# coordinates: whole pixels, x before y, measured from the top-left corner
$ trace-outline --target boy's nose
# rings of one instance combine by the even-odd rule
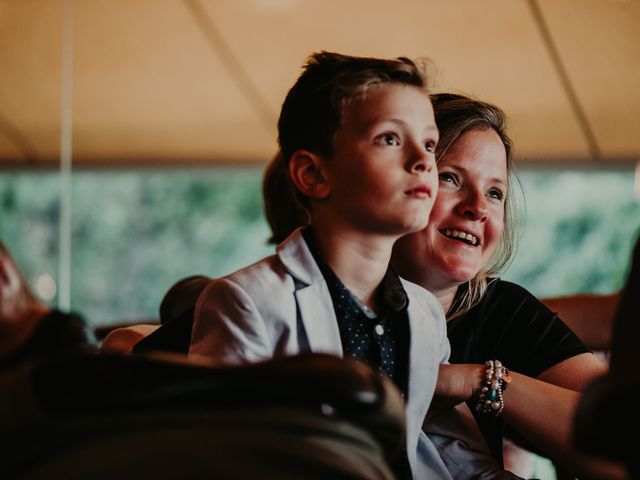
[[[436,165],[435,159],[435,155],[424,150],[424,147],[421,146],[420,148],[416,148],[412,154],[409,162],[411,171],[424,172],[431,172]]]

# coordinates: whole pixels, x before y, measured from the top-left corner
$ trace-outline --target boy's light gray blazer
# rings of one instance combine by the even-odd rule
[[[340,334],[331,298],[325,281],[299,230],[278,246],[276,254],[223,278],[212,280],[200,296],[196,305],[189,355],[207,356],[214,364],[244,364],[308,351],[343,355]],[[497,467],[488,454],[468,449],[475,440],[467,441],[467,434],[454,435],[449,433],[450,423],[443,420],[443,426],[437,434],[426,436],[421,428],[435,388],[439,364],[448,361],[450,348],[446,333],[446,323],[441,306],[433,295],[415,284],[401,280],[409,298],[408,313],[411,336],[407,410],[407,452],[414,476],[421,479],[476,478],[499,478],[493,474],[478,477],[478,472],[494,471]],[[459,438],[465,439],[465,443],[459,442]]]

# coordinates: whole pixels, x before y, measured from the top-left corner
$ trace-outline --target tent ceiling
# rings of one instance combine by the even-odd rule
[[[275,149],[275,125],[280,104],[309,53],[323,49],[358,55],[428,57],[434,62],[435,90],[467,92],[502,106],[508,112],[520,162],[606,165],[640,159],[640,0],[404,0],[396,2],[377,0],[75,0],[73,6],[73,157],[75,166],[101,166],[261,163],[270,158]],[[0,0],[0,168],[56,165],[60,149],[63,0]]]

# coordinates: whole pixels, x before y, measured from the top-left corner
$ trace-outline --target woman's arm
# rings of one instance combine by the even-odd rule
[[[573,436],[573,421],[576,407],[580,397],[580,392],[558,386],[511,371],[512,380],[503,395],[505,408],[502,414],[506,422],[553,460],[582,479],[622,479],[626,477],[622,468],[612,463],[583,454],[574,447]]]
[[[567,358],[544,371],[536,377],[539,380],[571,390],[580,392],[591,381],[607,372],[608,368],[601,360],[591,353],[584,353]]]
[[[519,432],[530,442],[563,467],[585,479],[625,479],[624,470],[616,465],[582,454],[574,448],[572,438],[574,413],[580,394],[574,390],[522,375],[511,371],[512,380],[503,394],[504,408],[502,415],[506,423]],[[473,406],[479,393],[480,381],[484,376],[484,366],[472,364],[441,365],[436,393],[439,405],[444,402],[469,401]],[[567,365],[567,377],[577,371],[583,382],[589,374],[585,372],[593,367],[582,370],[575,360]],[[562,373],[562,365],[570,359],[544,372],[550,378],[562,380],[566,374]],[[606,368],[598,362],[598,368],[591,370],[595,377]]]

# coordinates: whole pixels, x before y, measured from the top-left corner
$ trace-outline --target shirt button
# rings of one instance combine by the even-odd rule
[[[380,336],[382,336],[384,333],[384,328],[382,325],[378,324],[374,327],[374,329],[375,333]]]

